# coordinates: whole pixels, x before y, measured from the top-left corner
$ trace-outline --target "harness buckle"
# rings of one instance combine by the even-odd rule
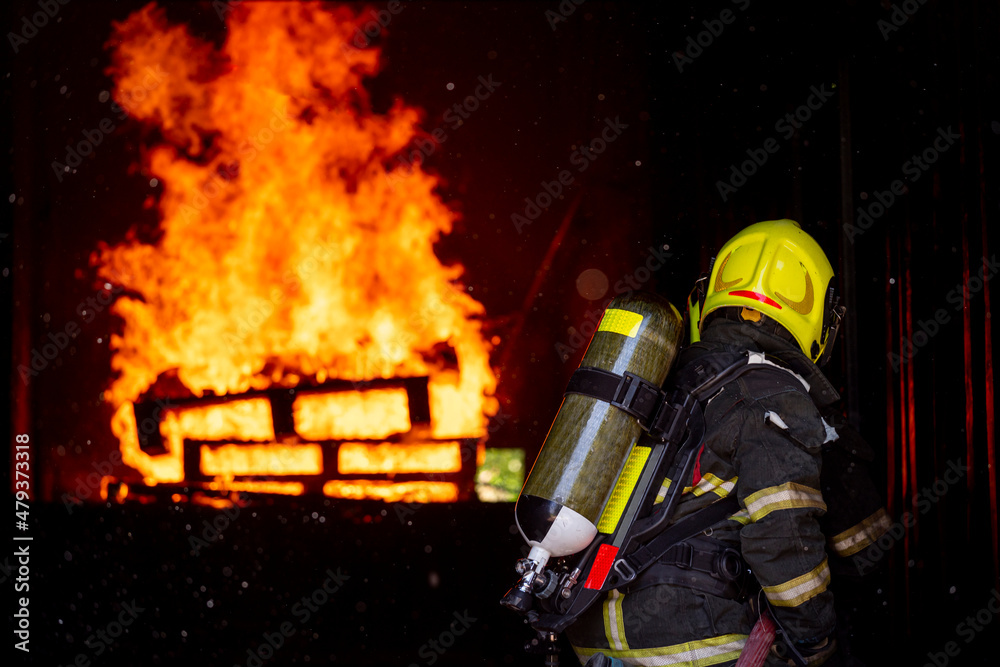
[[[627,584],[633,581],[637,575],[635,569],[624,559],[620,559],[614,562],[613,568],[621,578],[619,585]]]
[[[694,550],[691,545],[682,542],[674,547],[678,551],[674,557],[674,565],[684,570],[692,569],[694,564]]]

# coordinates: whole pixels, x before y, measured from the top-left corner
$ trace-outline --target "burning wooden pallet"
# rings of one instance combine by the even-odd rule
[[[473,497],[478,438],[434,438],[427,377],[371,380],[363,383],[335,380],[303,389],[277,387],[233,396],[171,400],[166,410],[157,401],[140,401],[134,405],[135,423],[158,425],[135,432],[139,449],[149,457],[173,459],[183,477],[166,482],[163,491],[184,487],[219,492],[243,491],[297,495],[313,493],[332,497],[416,502],[459,501]]]

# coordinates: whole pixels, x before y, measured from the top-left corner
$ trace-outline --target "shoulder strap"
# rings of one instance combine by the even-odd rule
[[[610,576],[601,590],[608,590],[622,586],[634,580],[636,576],[662,557],[673,546],[701,532],[738,511],[739,503],[735,495],[729,495],[696,512],[673,525],[645,544],[641,545],[630,554],[618,560],[614,566],[615,576]]]
[[[679,388],[669,393],[663,389],[630,372],[620,374],[594,367],[581,367],[575,370],[564,393],[585,395],[611,404],[637,419],[641,427],[657,440],[678,443],[683,436],[691,406],[695,402],[704,402],[728,383],[747,372],[757,369],[773,369],[793,375],[809,392],[809,384],[802,377],[758,352],[733,353],[729,352],[710,352],[699,357],[693,367],[693,372],[686,372],[677,384]]]

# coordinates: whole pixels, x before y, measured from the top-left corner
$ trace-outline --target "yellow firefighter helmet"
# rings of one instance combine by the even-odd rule
[[[756,223],[740,231],[720,249],[705,288],[706,296],[700,310],[698,333],[709,315],[719,308],[735,306],[758,312],[781,324],[793,337],[807,357],[820,365],[828,359],[843,311],[833,290],[833,268],[819,244],[793,220],[783,219]]]

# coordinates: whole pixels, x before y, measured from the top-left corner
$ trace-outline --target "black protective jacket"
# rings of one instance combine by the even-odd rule
[[[842,440],[831,426],[839,393],[795,344],[753,324],[716,318],[703,330],[702,341],[684,349],[676,375],[679,382],[694,379],[708,360],[740,355],[746,351],[761,352],[783,367],[750,372],[727,384],[705,404],[706,437],[691,479],[687,480],[673,523],[731,493],[737,496],[741,510],[704,532],[713,540],[740,551],[790,640],[803,647],[812,645],[833,634],[836,624],[826,535],[823,530],[827,510],[821,478],[822,450]],[[647,577],[628,588],[609,592],[607,599],[591,608],[567,633],[583,662],[596,652],[614,655],[631,664],[696,665],[729,665],[737,658],[757,617],[748,600],[716,595],[699,586]],[[857,553],[882,533],[874,529],[885,519],[877,494],[871,492],[850,507],[838,507],[837,526],[844,526],[853,553]],[[665,479],[659,501],[673,482]],[[849,441],[855,449],[860,439]]]
[[[736,493],[742,510],[714,530],[713,538],[738,547],[766,596],[778,621],[793,639],[810,645],[832,634],[836,621],[829,585],[831,576],[821,519],[827,511],[821,484],[821,454],[824,443],[834,436],[822,413],[839,399],[838,393],[816,366],[792,343],[750,324],[717,319],[703,331],[702,342],[690,346],[682,356],[681,378],[706,355],[724,351],[740,353],[744,350],[763,352],[795,373],[776,370],[766,373],[749,373],[726,385],[704,408],[708,435],[694,476],[701,478],[679,505],[678,519],[721,496]]]

